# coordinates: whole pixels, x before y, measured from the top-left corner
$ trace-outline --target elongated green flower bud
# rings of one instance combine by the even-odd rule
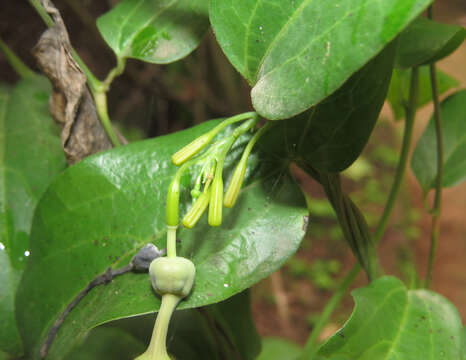
[[[169,186],[166,204],[166,221],[167,225],[172,226],[177,226],[179,219],[179,209],[180,187],[180,176],[176,176],[172,180]]]
[[[210,199],[210,187],[208,190],[201,193],[194,203],[191,208],[188,212],[183,218],[182,223],[185,227],[189,228],[193,228],[200,218],[205,211],[209,203]]]
[[[220,226],[222,222],[223,195],[223,184],[222,173],[223,163],[221,167],[217,167],[211,190],[209,207],[208,222],[210,226]]]
[[[184,163],[200,152],[207,144],[211,141],[215,134],[212,132],[208,132],[199,137],[190,143],[174,154],[172,155],[171,160],[174,165],[178,166]]]
[[[247,158],[245,158],[240,160],[236,167],[228,187],[224,199],[224,207],[232,208],[236,202],[244,180],[246,171]]]

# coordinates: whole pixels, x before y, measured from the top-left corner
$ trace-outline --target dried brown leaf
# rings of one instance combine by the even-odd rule
[[[50,102],[50,110],[53,117],[62,127],[61,140],[68,162],[72,164],[89,155],[111,148],[112,145],[99,120],[95,105],[90,92],[86,85],[86,77],[72,56],[71,46],[68,34],[60,14],[50,0],[41,0],[42,5],[53,18],[55,26],[44,32],[33,51],[41,69],[53,84],[53,92]]]

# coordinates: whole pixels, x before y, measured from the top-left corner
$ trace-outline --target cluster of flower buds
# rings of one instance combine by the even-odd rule
[[[197,138],[172,156],[172,163],[180,167],[170,184],[167,202],[167,224],[171,226],[178,226],[178,207],[179,203],[181,176],[190,167],[197,167],[201,169],[197,176],[191,193],[193,200],[193,204],[182,220],[182,224],[188,228],[193,228],[208,207],[208,222],[210,226],[220,226],[222,222],[222,213],[223,207],[233,207],[237,199],[245,177],[248,158],[254,145],[263,133],[268,128],[268,124],[259,129],[250,140],[245,149],[240,160],[235,169],[228,187],[224,194],[223,169],[226,156],[237,139],[243,134],[256,127],[258,120],[257,113],[249,112],[232,117],[225,120],[211,130]],[[211,144],[207,151],[200,153],[223,129],[232,124],[240,121],[244,122],[224,137]]]

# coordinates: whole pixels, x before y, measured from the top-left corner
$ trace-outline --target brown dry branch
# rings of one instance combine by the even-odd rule
[[[61,138],[62,144],[68,163],[72,164],[89,155],[111,148],[112,144],[100,122],[92,96],[86,85],[86,77],[72,56],[72,49],[66,28],[59,12],[50,0],[41,0],[42,5],[53,18],[55,26],[44,32],[34,49],[33,53],[36,58],[41,69],[53,84],[53,92],[50,102],[50,110],[54,119],[62,128]]]

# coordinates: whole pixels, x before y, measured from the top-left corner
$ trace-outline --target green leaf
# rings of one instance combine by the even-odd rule
[[[466,326],[463,330],[463,341],[462,354],[463,360],[466,360]]]
[[[406,26],[427,7],[431,0],[342,0],[335,1],[303,0],[288,1],[278,0],[264,1],[260,0],[211,0],[210,19],[220,45],[230,61],[245,78],[254,86],[251,93],[254,108],[267,119],[286,119],[304,111],[318,103],[336,90],[353,74],[385,47]]]
[[[260,355],[256,360],[292,360],[297,358],[302,352],[302,348],[296,344],[285,339],[279,338],[265,337],[267,338],[263,338],[262,347],[262,351]]]
[[[95,359],[102,360],[112,360],[116,359],[125,360],[132,360],[138,355],[144,352],[147,346],[139,340],[135,338],[127,332],[117,327],[99,327],[92,330],[80,345],[75,348],[66,358],[70,360],[91,360]]]
[[[110,266],[117,268],[129,262],[132,256],[146,243],[152,242],[159,247],[166,247],[165,199],[170,180],[176,170],[170,161],[170,156],[181,147],[212,128],[219,121],[211,121],[185,131],[151,140],[135,143],[90,157],[68,169],[51,185],[39,204],[34,220],[31,247],[32,255],[19,289],[17,315],[27,348],[31,350],[33,358],[38,356],[38,350],[52,324],[68,303],[97,275],[102,273]],[[225,209],[222,228],[210,228],[205,216],[193,230],[180,229],[178,236],[180,240],[179,255],[191,258],[196,267],[196,279],[192,295],[180,304],[180,308],[196,307],[221,301],[249,287],[281,266],[297,248],[305,232],[306,212],[302,197],[296,185],[287,179],[277,183],[277,178],[266,174],[252,181],[251,175],[260,176],[253,165],[248,172],[248,183],[233,209]],[[160,305],[160,299],[153,294],[147,274],[126,274],[105,285],[92,290],[66,320],[51,348],[49,359],[59,359],[66,355],[66,350],[91,327],[114,319],[156,311]],[[232,171],[233,160],[239,157],[242,149],[234,145],[236,149],[226,162],[227,175]],[[182,191],[180,216],[187,211],[189,193],[188,188]],[[251,156],[252,164],[257,164],[257,156]],[[50,292],[57,287],[60,291]]]
[[[396,65],[401,68],[410,68],[416,66],[432,63],[446,57],[458,48],[464,40],[466,35],[466,30],[460,26],[444,24],[430,20],[424,17],[419,17],[402,32],[399,38],[399,45],[397,54]]]
[[[466,179],[466,90],[461,90],[445,99],[441,104],[442,134],[444,153],[443,166],[443,186],[447,187],[455,185]],[[425,193],[435,187],[437,172],[437,161],[436,142],[435,125],[432,117],[429,123],[417,144],[412,156],[411,162],[411,166],[414,173]]]
[[[375,281],[367,287],[358,289],[352,292],[355,302],[355,309],[346,324],[321,347],[319,354],[325,359],[334,359],[338,358],[356,360],[363,359],[408,360],[431,359],[459,359],[461,348],[462,325],[458,312],[451,303],[440,295],[428,290],[407,290],[401,281],[393,277],[382,277]]]
[[[255,360],[261,351],[261,341],[252,318],[250,302],[250,292],[247,290],[239,294],[213,306],[208,307],[209,311],[224,330],[241,359],[248,360]]]
[[[100,17],[97,21],[98,28],[105,40],[115,53],[118,58],[133,58],[152,63],[164,64],[176,61],[186,56],[197,47],[203,35],[209,27],[208,14],[208,2],[204,0],[124,0],[107,13]]]
[[[0,86],[0,254],[0,350],[13,354],[22,353],[22,346],[14,315],[14,305],[16,289],[29,253],[29,237],[33,213],[38,200],[53,177],[61,171],[66,165],[60,142],[59,131],[48,112],[48,98],[52,88],[45,78],[37,76],[20,81],[12,90]]]
[[[388,99],[396,120],[403,119],[405,115],[404,104],[407,103],[409,95],[410,79],[411,70],[394,69],[388,93]],[[418,108],[423,106],[432,101],[432,92],[429,68],[425,66],[419,67],[419,95]],[[440,95],[453,88],[459,86],[459,81],[440,70],[437,70],[437,82],[439,94]]]
[[[396,44],[392,44],[350,78],[339,90],[314,108],[292,119],[278,123],[266,136],[264,151],[274,151],[276,155],[288,157],[294,160],[304,160],[317,169],[330,172],[341,171],[349,166],[357,159],[367,142],[377,120],[386,96],[392,71]]]

